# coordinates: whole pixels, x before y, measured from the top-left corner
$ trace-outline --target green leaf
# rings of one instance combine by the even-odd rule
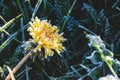
[[[10,44],[11,41],[17,36],[17,32],[13,34],[5,41],[3,43],[0,47],[0,52],[9,44]]]

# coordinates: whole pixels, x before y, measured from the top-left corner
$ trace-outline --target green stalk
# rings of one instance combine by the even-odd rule
[[[78,0],[74,0],[73,4],[72,5],[68,11],[67,16],[68,17],[73,9],[74,6],[77,1]],[[62,26],[61,31],[62,32],[64,28],[68,18],[65,18],[65,19]],[[66,5],[67,5],[67,4],[66,3]]]
[[[110,65],[103,52],[98,45],[97,45],[91,40],[93,44],[93,45],[96,49],[97,50],[100,52],[101,57],[103,60],[108,66],[110,70],[117,79],[119,79],[117,75],[111,65]]]

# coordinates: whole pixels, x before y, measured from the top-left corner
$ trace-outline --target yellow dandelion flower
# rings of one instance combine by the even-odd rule
[[[32,36],[34,42],[38,44],[36,48],[35,47],[35,52],[40,51],[41,51],[41,48],[44,48],[45,54],[45,58],[49,57],[47,56],[52,56],[54,55],[54,51],[52,50],[55,50],[60,56],[60,52],[62,52],[66,49],[65,48],[62,43],[63,42],[67,39],[63,38],[62,34],[63,33],[59,34],[59,29],[58,31],[57,26],[53,26],[48,22],[46,21],[48,20],[39,20],[38,17],[35,17],[35,19],[31,19],[33,20],[29,23],[30,25],[28,29],[28,32],[29,30],[31,36]]]

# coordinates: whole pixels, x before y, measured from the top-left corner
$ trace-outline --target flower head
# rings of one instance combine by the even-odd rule
[[[66,49],[65,48],[62,44],[62,42],[63,42],[67,39],[63,38],[62,34],[63,33],[59,34],[59,30],[58,30],[57,26],[53,26],[48,22],[46,21],[48,20],[39,20],[38,17],[35,17],[35,19],[31,19],[33,20],[29,23],[30,25],[28,29],[28,32],[29,30],[31,36],[32,36],[34,42],[37,43],[37,47],[35,48],[35,52],[40,51],[41,51],[41,48],[44,48],[45,56],[46,59],[48,56],[52,56],[54,55],[54,51],[52,50],[55,50],[60,56],[60,52],[62,52]]]

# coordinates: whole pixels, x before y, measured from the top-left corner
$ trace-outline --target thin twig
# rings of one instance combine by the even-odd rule
[[[16,68],[15,66],[13,70],[12,71],[14,75],[21,67],[29,58],[32,51],[32,50],[19,62],[16,66]],[[10,80],[11,78],[11,77],[10,73],[9,73],[5,80]]]

